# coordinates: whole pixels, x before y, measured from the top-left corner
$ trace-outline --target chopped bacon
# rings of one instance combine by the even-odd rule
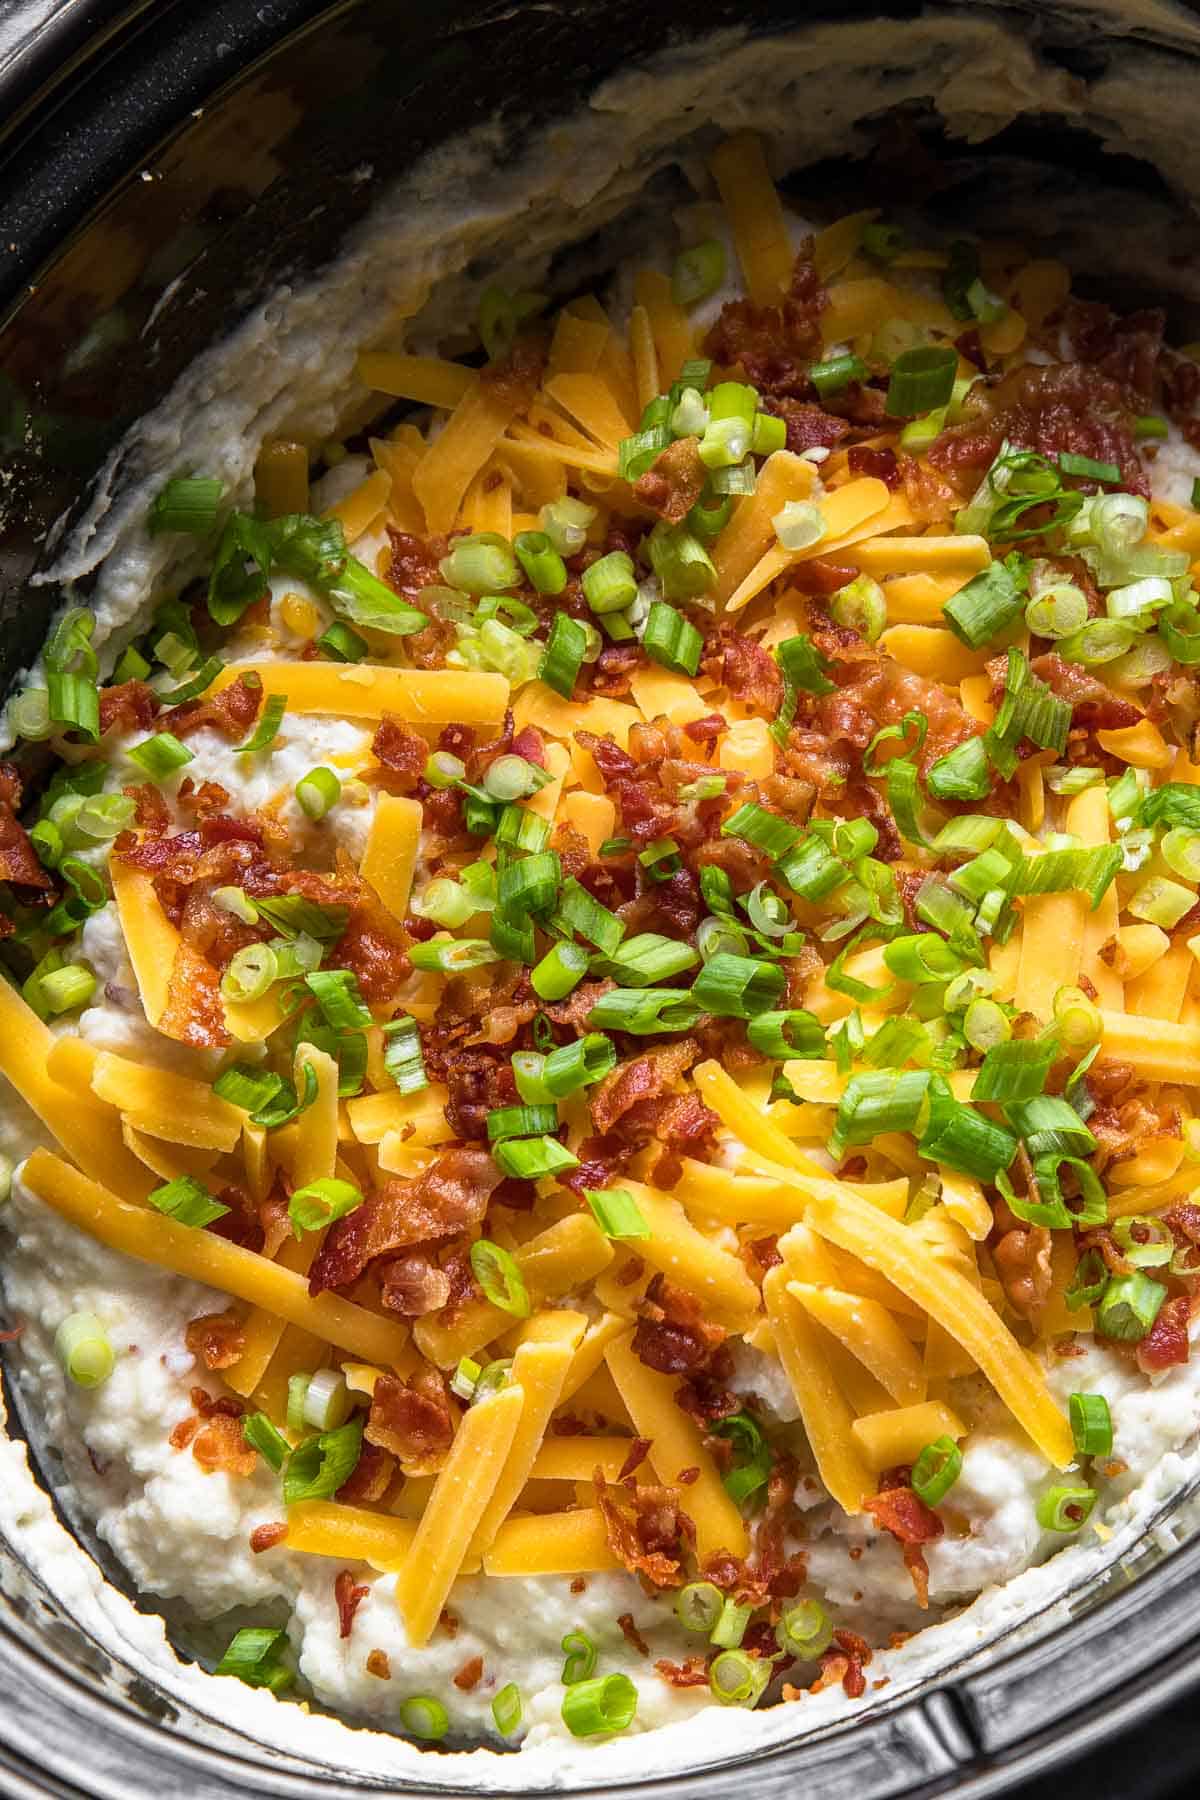
[[[179,945],[168,983],[166,1005],[157,1022],[157,1029],[165,1035],[195,1048],[221,1048],[230,1042],[220,990],[220,978],[216,969],[183,940]]]
[[[364,1441],[358,1462],[347,1481],[337,1491],[336,1498],[339,1503],[350,1505],[375,1504],[383,1500],[396,1473],[396,1462],[392,1454],[378,1445]]]
[[[142,680],[130,680],[118,685],[101,689],[99,695],[99,727],[102,736],[115,726],[119,726],[123,731],[148,730],[161,708],[161,702],[157,694]]]
[[[187,701],[165,713],[160,720],[160,728],[182,738],[209,726],[231,741],[241,741],[253,727],[263,700],[261,681],[256,686],[247,675],[242,675],[215,695]]]
[[[635,1650],[644,1657],[648,1657],[650,1653],[649,1646],[637,1627],[632,1612],[626,1612],[618,1615],[617,1622],[627,1642]]]
[[[1072,726],[1095,730],[1120,729],[1135,724],[1142,716],[1140,710],[1130,702],[1113,693],[1101,680],[1077,663],[1064,660],[1058,653],[1052,651],[1032,658],[1031,671],[1045,682],[1057,696],[1072,703]]]
[[[707,470],[699,455],[699,440],[693,436],[679,438],[659,453],[650,467],[633,484],[633,498],[671,524],[680,524],[701,497],[707,478]]]
[[[515,733],[512,740],[511,753],[519,756],[543,769],[546,767],[546,744],[541,732],[536,726],[528,725]]]
[[[872,1662],[873,1653],[863,1638],[850,1631],[841,1629],[834,1632],[833,1637],[837,1649],[829,1648],[819,1659],[821,1673],[808,1691],[817,1693],[840,1682],[848,1698],[860,1698],[865,1691],[864,1668]]]
[[[813,448],[833,448],[850,433],[852,428],[849,422],[826,411],[822,407],[797,400],[789,396],[769,397],[764,409],[785,421],[786,429],[786,447],[789,452],[800,455]]]
[[[694,1543],[694,1527],[688,1516],[679,1510],[674,1489],[646,1484],[631,1490],[611,1487],[598,1467],[594,1476],[597,1503],[604,1518],[606,1537],[610,1550],[629,1572],[642,1574],[657,1588],[681,1586],[684,1581],[681,1540]]]
[[[925,1504],[909,1485],[885,1489],[864,1502],[865,1509],[874,1516],[880,1526],[890,1532],[901,1545],[905,1563],[913,1583],[918,1605],[924,1610],[928,1605],[928,1569],[921,1547],[942,1537],[945,1528],[941,1517]]]
[[[803,241],[794,266],[788,294],[776,306],[760,306],[749,300],[726,302],[705,340],[704,353],[727,368],[740,367],[748,381],[765,394],[806,396],[811,390],[806,364],[821,353],[820,317],[829,300],[812,260],[813,240]]]
[[[186,1329],[185,1338],[188,1350],[211,1370],[230,1367],[239,1360],[245,1349],[245,1328],[240,1314],[236,1309],[230,1308],[221,1312],[200,1316],[189,1323]]]
[[[20,807],[23,791],[23,783],[21,775],[16,766],[10,762],[0,762],[0,803],[6,804],[15,811]]]
[[[309,1290],[314,1296],[329,1288],[342,1288],[357,1279],[371,1259],[405,1246],[455,1236],[481,1220],[501,1176],[489,1154],[481,1150],[463,1146],[445,1151],[416,1179],[387,1178],[362,1204],[333,1225],[324,1241],[310,1273]]]
[[[683,727],[684,734],[695,742],[709,748],[715,745],[717,739],[726,733],[729,728],[728,722],[721,713],[712,713],[685,723]]]
[[[368,1441],[391,1451],[405,1461],[417,1461],[441,1454],[451,1446],[454,1430],[452,1411],[440,1376],[431,1369],[422,1369],[408,1382],[389,1374],[382,1374],[376,1382],[365,1432]]]
[[[188,1416],[179,1421],[173,1426],[168,1438],[168,1442],[173,1449],[178,1450],[186,1448],[191,1442],[199,1427],[199,1420],[193,1416]]]
[[[214,1413],[203,1422],[192,1441],[192,1453],[195,1460],[207,1474],[220,1471],[232,1476],[247,1477],[254,1473],[258,1465],[258,1452],[245,1440],[241,1419],[225,1413]]]
[[[6,802],[0,801],[0,879],[17,885],[46,892],[55,885],[38,860],[27,833],[17,820],[11,806]]]
[[[343,1569],[336,1575],[334,1587],[335,1599],[339,1620],[339,1637],[346,1640],[351,1634],[356,1612],[362,1601],[368,1597],[370,1590],[368,1586],[356,1584],[352,1572],[348,1569]]]
[[[185,777],[181,782],[176,796],[181,809],[199,818],[211,817],[222,812],[229,804],[231,797],[229,793],[221,784],[205,779],[197,786],[190,777]]]
[[[632,1440],[630,1449],[618,1475],[618,1481],[624,1481],[631,1477],[646,1459],[651,1446],[651,1439],[636,1437]]]
[[[439,1311],[448,1304],[450,1297],[450,1276],[423,1251],[417,1250],[379,1265],[380,1297],[385,1308],[407,1317],[417,1317]]]
[[[366,1672],[374,1677],[386,1680],[390,1679],[391,1673],[389,1656],[383,1651],[377,1648],[371,1650],[367,1656],[365,1666]]]
[[[593,1090],[590,1103],[592,1119],[597,1131],[607,1133],[637,1102],[660,1098],[697,1061],[701,1048],[695,1038],[687,1037],[676,1042],[660,1046],[617,1066]]]
[[[730,694],[764,717],[773,718],[777,715],[783,699],[783,681],[778,664],[770,653],[746,636],[735,634],[725,640],[723,678]]]
[[[258,1526],[251,1531],[249,1539],[250,1548],[254,1554],[260,1554],[285,1541],[288,1533],[287,1521],[275,1521]]]
[[[385,717],[378,727],[372,741],[372,752],[378,761],[397,779],[394,785],[397,792],[408,794],[413,792],[423,777],[429,754],[427,742],[407,725],[395,719]]]
[[[655,1670],[670,1686],[678,1688],[709,1687],[710,1681],[706,1659],[700,1655],[693,1655],[680,1665],[667,1659],[660,1659],[655,1662]]]
[[[511,406],[516,412],[524,411],[532,401],[541,382],[546,363],[547,345],[540,334],[530,331],[518,336],[504,357],[485,365],[480,372],[480,383],[499,404]]]
[[[1166,315],[1161,309],[1143,309],[1121,317],[1102,303],[1070,297],[1063,310],[1063,332],[1074,356],[1121,386],[1132,409],[1140,413],[1154,406]]]
[[[723,1343],[727,1334],[723,1328],[705,1319],[703,1309],[697,1299],[660,1273],[654,1277],[640,1305],[633,1343],[634,1352],[645,1365],[661,1373],[675,1374],[707,1366],[713,1351]]]
[[[384,1005],[393,1002],[412,970],[406,943],[399,937],[392,917],[368,889],[364,889],[353,904],[346,928],[329,960],[329,966],[347,969],[356,976],[363,996],[368,1005]]]
[[[476,1655],[465,1662],[453,1677],[453,1683],[460,1691],[471,1692],[478,1685],[483,1673],[483,1659],[481,1655]]]
[[[416,602],[422,589],[440,583],[439,559],[442,551],[419,537],[389,526],[388,532],[391,548],[391,558],[387,578],[390,586],[405,598]]]
[[[1146,1374],[1157,1373],[1169,1367],[1187,1362],[1189,1358],[1189,1328],[1191,1313],[1191,1303],[1185,1295],[1166,1299],[1161,1307],[1148,1335],[1137,1344],[1137,1361]]]

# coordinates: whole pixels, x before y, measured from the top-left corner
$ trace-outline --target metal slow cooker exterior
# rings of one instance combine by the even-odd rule
[[[385,181],[434,144],[499,110],[520,128],[565,108],[621,63],[728,23],[768,30],[815,19],[910,15],[907,1],[707,0],[702,15],[684,0],[559,0],[513,7],[504,0],[345,0],[335,6],[302,0],[0,0],[0,690],[39,647],[52,598],[27,584],[52,521],[79,498],[106,451],[193,358],[281,279],[318,271]],[[1065,1797],[1077,1759],[1200,1685],[1200,1495],[1183,1495],[1123,1562],[1071,1598],[1071,1622],[965,1662],[919,1696],[890,1703],[882,1694],[859,1720],[797,1745],[738,1759],[736,1777],[760,1800],[802,1791],[812,1800],[881,1800],[890,1795],[993,1795],[1050,1772]],[[161,1692],[88,1639],[23,1565],[18,1548],[0,1542],[0,1789],[10,1796],[87,1796],[91,1800],[225,1800],[265,1794],[343,1800],[389,1784],[265,1749]],[[1004,7],[1085,83],[1123,44],[1093,20],[1080,50],[1078,0]],[[599,1791],[671,1799],[726,1795],[733,1770],[728,1765]],[[1045,120],[1041,141],[1077,168],[1097,154],[1083,130],[1066,137]],[[1181,83],[1200,82],[1200,70],[1179,50]],[[1162,1791],[1149,1772],[1121,1791]],[[512,1759],[511,1794],[521,1793],[521,1761]],[[313,193],[338,200],[314,210]]]

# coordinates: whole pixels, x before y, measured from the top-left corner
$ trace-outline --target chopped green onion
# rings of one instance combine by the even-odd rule
[[[74,964],[41,974],[38,985],[42,1007],[48,1016],[58,1016],[82,1007],[89,1002],[96,989],[96,977],[92,970],[83,964]]]
[[[419,917],[427,918],[437,925],[449,930],[458,929],[479,910],[475,900],[460,883],[442,876],[430,882],[419,894],[411,897],[411,910]]]
[[[343,1372],[337,1369],[322,1369],[314,1373],[308,1381],[303,1404],[303,1422],[319,1431],[334,1430],[345,1422],[353,1408],[353,1400]]]
[[[727,1649],[715,1658],[709,1668],[710,1689],[715,1700],[721,1704],[755,1707],[769,1683],[773,1672],[773,1665],[769,1659],[753,1657],[739,1649]]]
[[[408,952],[414,968],[426,971],[457,974],[499,959],[497,953],[487,941],[480,939],[436,939],[428,942],[413,944]]]
[[[805,1599],[785,1608],[776,1627],[776,1639],[781,1649],[801,1660],[815,1660],[832,1643],[833,1625],[820,1602],[815,1599]]]
[[[858,633],[870,645],[877,641],[887,623],[887,610],[884,592],[880,584],[868,575],[861,575],[835,593],[830,602],[830,613],[837,624]]]
[[[703,544],[683,525],[672,526],[661,520],[646,541],[652,569],[659,581],[663,601],[694,600],[706,593],[716,580],[716,568]]]
[[[606,966],[623,986],[634,987],[650,986],[694,966],[700,960],[698,952],[688,944],[653,933],[644,933],[623,941]]]
[[[1152,877],[1140,885],[1126,903],[1126,910],[1137,918],[1145,920],[1169,931],[1195,906],[1197,897],[1194,890],[1164,877]]]
[[[637,582],[632,560],[625,551],[612,551],[598,559],[584,571],[581,582],[584,595],[592,611],[597,614],[622,611],[637,597]]]
[[[424,771],[424,778],[430,786],[438,790],[443,790],[463,781],[466,776],[466,765],[461,759],[449,752],[438,751],[431,754],[426,763]]]
[[[579,1165],[579,1159],[556,1138],[550,1135],[537,1138],[521,1139],[506,1139],[496,1144],[493,1151],[494,1160],[503,1173],[516,1179],[533,1180],[562,1173]]]
[[[555,922],[565,925],[605,954],[612,955],[617,951],[624,938],[626,927],[616,915],[600,904],[576,878],[570,877],[564,884],[560,893]]]
[[[597,1224],[606,1237],[613,1239],[644,1238],[650,1236],[650,1228],[643,1217],[632,1195],[625,1189],[597,1191],[585,1188],[585,1196]]]
[[[841,1096],[829,1145],[830,1154],[840,1161],[846,1148],[869,1142],[878,1135],[888,1132],[912,1132],[925,1101],[930,1078],[926,1071],[881,1071],[852,1076]]]
[[[354,1210],[362,1203],[364,1197],[359,1188],[350,1182],[331,1177],[319,1179],[293,1191],[289,1203],[289,1215],[297,1239],[306,1231],[317,1231]]]
[[[1109,1281],[1097,1308],[1095,1323],[1096,1329],[1102,1336],[1125,1341],[1139,1341],[1148,1335],[1167,1296],[1166,1287],[1138,1272],[1127,1276],[1115,1276]]]
[[[1027,590],[1009,559],[992,561],[987,569],[974,577],[945,602],[942,615],[950,628],[968,648],[979,649],[1012,626],[1025,610]]]
[[[737,808],[721,825],[721,835],[740,837],[774,861],[786,856],[802,838],[802,832],[785,818],[764,808],[753,802],[747,802]]]
[[[193,759],[194,753],[170,732],[163,732],[143,740],[126,750],[126,756],[146,772],[155,781],[161,781],[172,772]]]
[[[296,783],[295,792],[297,801],[307,817],[315,822],[323,818],[341,797],[341,782],[330,768],[318,767],[311,770]]]
[[[1082,590],[1070,582],[1060,582],[1041,589],[1025,608],[1025,622],[1029,630],[1036,635],[1056,639],[1066,638],[1084,627],[1088,620],[1088,601]]]
[[[383,1026],[385,1042],[384,1067],[401,1094],[410,1094],[423,1090],[429,1083],[423,1060],[423,1053],[418,1022],[410,1016],[402,1015]]]
[[[214,1671],[216,1675],[236,1677],[248,1686],[265,1688],[275,1693],[283,1691],[292,1682],[292,1674],[280,1659],[282,1648],[287,1642],[286,1633],[280,1628],[242,1628],[231,1640]]]
[[[1055,991],[1053,1006],[1054,1018],[1062,1041],[1071,1048],[1083,1049],[1098,1041],[1101,1035],[1102,1023],[1100,1011],[1080,988],[1062,987]]]
[[[551,1002],[563,999],[576,987],[588,970],[590,957],[585,950],[569,942],[562,942],[554,946],[531,971],[531,985],[539,998]]]
[[[584,1632],[576,1630],[566,1634],[561,1641],[561,1648],[566,1657],[560,1679],[564,1686],[570,1687],[591,1677],[594,1673],[598,1657],[597,1646]]]
[[[1184,666],[1191,666],[1200,661],[1200,612],[1192,602],[1179,600],[1173,603],[1164,610],[1158,621],[1158,633],[1170,657]]]
[[[562,1719],[574,1737],[586,1737],[623,1731],[632,1722],[637,1706],[637,1688],[629,1677],[620,1672],[575,1683],[565,1691],[561,1709]]]
[[[164,706],[170,708],[184,703],[200,696],[210,687],[224,667],[223,659],[211,655],[201,666],[182,686],[160,696]],[[249,684],[251,679],[248,674],[244,680]]]
[[[438,1741],[445,1736],[449,1728],[449,1717],[443,1704],[435,1698],[428,1696],[411,1696],[401,1702],[399,1708],[399,1721],[404,1731],[421,1741]]]
[[[939,799],[975,800],[986,798],[991,788],[990,770],[983,737],[970,737],[933,763],[928,772],[927,785],[931,795]]]
[[[524,851],[533,852],[542,851],[548,843],[551,829],[549,821],[530,811],[515,804],[509,804],[504,809],[497,824],[495,834],[497,844]]]
[[[75,1312],[66,1316],[57,1328],[54,1341],[55,1354],[68,1377],[75,1385],[85,1388],[94,1388],[103,1384],[113,1372],[116,1360],[114,1350],[101,1322],[93,1313]]]
[[[1167,419],[1159,415],[1142,415],[1134,419],[1134,437],[1139,440],[1153,439],[1166,440],[1170,434],[1170,427]]]
[[[544,506],[539,513],[539,524],[556,550],[565,557],[575,556],[586,543],[587,529],[597,517],[597,509],[571,496],[565,496]]]
[[[751,454],[765,457],[785,448],[787,437],[786,419],[773,414],[760,411],[755,413],[751,443]]]
[[[754,1609],[752,1605],[739,1605],[727,1596],[723,1601],[722,1610],[710,1636],[710,1641],[721,1648],[732,1649],[740,1646]]]
[[[362,1445],[363,1421],[362,1416],[355,1416],[342,1426],[304,1441],[291,1452],[283,1477],[282,1498],[286,1506],[317,1499],[331,1499],[350,1477],[359,1461]]]
[[[948,404],[952,397],[958,362],[957,352],[951,347],[921,346],[901,353],[892,363],[886,403],[887,414],[893,418],[911,418]]]
[[[540,1079],[548,1094],[555,1099],[561,1099],[603,1078],[616,1065],[616,1050],[609,1038],[598,1032],[591,1032],[573,1042],[556,1048],[546,1055],[540,1074]]]
[[[690,1030],[700,1017],[702,1008],[689,990],[656,988],[640,989],[615,988],[599,996],[588,1017],[588,1024],[596,1028],[628,1031],[639,1035]]]
[[[585,626],[565,613],[556,612],[546,644],[546,650],[538,669],[538,679],[565,698],[570,699],[587,649],[587,635]]]
[[[782,994],[786,985],[785,972],[776,965],[721,952],[715,955],[703,966],[691,989],[693,1001],[702,1009],[719,1015],[748,1019],[769,1010]]]
[[[675,1615],[681,1625],[688,1631],[709,1636],[723,1609],[724,1597],[720,1589],[711,1581],[699,1580],[687,1583],[678,1593],[674,1607]]]
[[[544,531],[523,531],[513,541],[514,551],[532,586],[540,593],[555,595],[560,594],[567,585],[568,575],[562,556]]]
[[[279,1432],[266,1413],[260,1411],[242,1419],[243,1437],[250,1446],[258,1451],[270,1468],[276,1472],[281,1471],[290,1451],[288,1440]]]
[[[1092,1488],[1078,1486],[1054,1485],[1040,1496],[1035,1509],[1037,1521],[1043,1530],[1064,1533],[1076,1532],[1085,1523],[1093,1508],[1097,1496]]]
[[[316,1000],[326,1023],[335,1030],[342,1031],[367,1029],[373,1022],[372,1016],[363,999],[355,976],[347,970],[317,970],[304,975],[305,984]]]
[[[808,376],[822,400],[845,389],[852,382],[865,382],[869,377],[870,371],[867,365],[860,357],[850,354],[843,354],[809,366]]]
[[[1093,1393],[1072,1393],[1069,1398],[1069,1417],[1076,1452],[1081,1456],[1109,1456],[1113,1447],[1113,1429],[1109,1405],[1104,1395]]]
[[[176,1178],[152,1191],[148,1197],[149,1204],[161,1213],[184,1226],[199,1229],[227,1215],[231,1209],[214,1199],[208,1188],[195,1178],[185,1175]]]
[[[236,747],[233,753],[239,755],[259,752],[269,747],[277,736],[288,702],[287,695],[277,693],[268,696],[254,731],[244,744]]]
[[[529,1317],[531,1310],[530,1297],[520,1269],[512,1255],[501,1246],[483,1237],[471,1245],[470,1263],[473,1274],[485,1296],[493,1305],[516,1317]]]
[[[978,997],[966,1009],[963,1022],[963,1034],[969,1047],[978,1051],[987,1052],[1008,1041],[1011,1035],[1011,1026],[1008,1018],[1002,1007],[988,997]]]
[[[483,778],[483,788],[491,800],[507,803],[530,796],[548,783],[550,778],[544,769],[520,756],[509,753],[497,757],[489,766]]]
[[[724,245],[719,239],[709,239],[680,253],[673,264],[671,282],[672,298],[677,306],[690,307],[707,298],[720,288],[725,279],[726,257]]]
[[[953,1438],[947,1435],[940,1437],[924,1447],[912,1469],[911,1485],[920,1500],[930,1507],[936,1506],[957,1482],[962,1470],[962,1454]]]
[[[1136,1269],[1162,1268],[1171,1263],[1175,1254],[1175,1240],[1169,1227],[1163,1220],[1147,1215],[1122,1217],[1113,1223],[1113,1236],[1125,1260]]]
[[[700,632],[676,610],[665,603],[656,601],[650,607],[641,644],[649,657],[668,669],[694,677],[698,671],[703,642]]]
[[[521,1724],[523,1716],[523,1704],[520,1690],[516,1684],[509,1682],[494,1697],[491,1703],[493,1718],[498,1731],[504,1736],[511,1736]]]
[[[1009,1131],[955,1098],[943,1076],[933,1074],[929,1083],[930,1106],[928,1123],[919,1143],[920,1154],[929,1160],[964,1173],[985,1184],[993,1183],[1011,1164],[1017,1148],[1016,1140]]]
[[[790,552],[801,552],[819,542],[828,533],[824,515],[815,503],[806,501],[789,501],[771,520],[780,547]]]
[[[747,1021],[747,1038],[752,1047],[767,1056],[777,1060],[822,1058],[824,1054],[824,1029],[812,1013],[802,1009],[787,1011],[766,1011]]]
[[[504,592],[520,585],[521,570],[510,544],[501,535],[488,533],[458,539],[447,556],[440,561],[440,573],[449,586],[474,595]]]

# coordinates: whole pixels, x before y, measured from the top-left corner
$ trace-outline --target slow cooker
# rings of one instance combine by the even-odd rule
[[[0,685],[34,657],[58,594],[32,578],[113,447],[200,353],[282,285],[292,289],[331,263],[375,199],[430,149],[495,116],[518,144],[577,106],[614,71],[711,33],[756,34],[836,25],[860,32],[870,60],[872,20],[980,16],[986,5],[932,6],[904,0],[712,0],[703,8],[622,0],[505,1],[283,0],[10,0],[0,26]],[[1026,1619],[913,1694],[876,1694],[855,1720],[727,1764],[710,1765],[698,1731],[692,1768],[614,1792],[723,1796],[735,1779],[764,1798],[802,1790],[816,1800],[944,1793],[984,1796],[1060,1770],[1200,1683],[1200,1493],[1184,1492],[1128,1555],[1043,1618]],[[831,189],[902,198],[916,166],[895,157],[897,111],[920,157],[931,209],[1002,229],[1022,197],[1041,234],[1102,291],[1128,302],[1165,289],[1183,336],[1198,337],[1200,223],[1189,215],[1179,170],[1112,146],[1111,96],[1151,75],[1173,96],[1178,151],[1188,136],[1200,79],[1200,22],[1193,9],[1159,0],[1021,0],[992,7],[1068,85],[1070,114],[1023,109],[997,137],[956,141],[918,94],[856,122],[854,163],[831,158],[818,177]],[[336,1800],[396,1786],[355,1761],[355,1731],[343,1731],[336,1760],[250,1742],[147,1663],[126,1632],[134,1601],[118,1568],[106,1626],[78,1624],[69,1583],[33,1577],[17,1543],[0,1543],[0,1785],[12,1796],[315,1796]],[[1139,250],[1108,239],[1103,194],[1134,195],[1151,236],[1170,237],[1152,268]],[[10,1383],[9,1434],[28,1438],[38,1476],[53,1495],[56,1467]],[[523,1792],[521,1761],[495,1762],[490,1792]],[[435,1753],[424,1791],[447,1791]]]

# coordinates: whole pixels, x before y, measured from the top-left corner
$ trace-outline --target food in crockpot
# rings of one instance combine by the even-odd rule
[[[241,1609],[215,1671],[434,1743],[611,1738],[710,1706],[805,1709],[827,1688],[863,1704],[903,1670],[911,1636],[1063,1547],[1105,1540],[1198,1413],[1189,1344],[1200,1253],[1193,1087],[1200,1078],[1200,759],[1196,363],[1163,347],[1161,318],[1074,299],[1061,265],[989,243],[917,241],[871,210],[811,230],[783,211],[755,137],[719,149],[710,232],[618,285],[628,304],[486,290],[469,359],[365,348],[357,372],[377,397],[378,434],[327,450],[316,487],[303,444],[263,443],[252,511],[201,469],[165,472],[146,529],[176,538],[203,576],[166,592],[102,678],[87,607],[60,613],[37,679],[9,703],[14,729],[56,753],[31,811],[16,766],[4,766],[0,1069],[41,1125],[33,1143],[15,1098],[8,1294],[27,1370],[97,1528],[145,1591],[213,1620]]]

